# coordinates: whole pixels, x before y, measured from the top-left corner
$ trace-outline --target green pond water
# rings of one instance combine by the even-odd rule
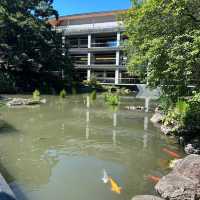
[[[168,172],[167,163],[172,158],[161,150],[164,148],[177,152],[181,155],[181,151],[174,141],[160,134],[159,129],[153,126],[150,120],[152,113],[139,112],[126,110],[124,106],[131,105],[140,105],[144,106],[144,100],[132,98],[121,98],[119,109],[114,109],[105,104],[103,96],[99,95],[95,101],[86,95],[74,95],[63,99],[53,96],[47,96],[47,104],[32,108],[12,108],[3,107],[0,111],[2,120],[7,123],[0,130],[0,169],[3,174],[18,197],[22,200],[52,200],[56,199],[61,200],[130,200],[134,195],[143,194],[154,194],[154,183],[148,180],[148,175],[159,176],[165,175]],[[105,184],[101,181],[103,168],[123,189],[122,194],[117,194],[112,192],[109,184]]]

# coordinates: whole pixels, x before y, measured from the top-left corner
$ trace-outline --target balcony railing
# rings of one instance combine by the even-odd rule
[[[139,84],[140,82],[138,78],[120,78],[119,80],[119,84]],[[115,78],[113,77],[98,77],[95,79],[101,83],[115,83]]]
[[[116,48],[117,46],[117,41],[108,41],[106,42],[95,42],[91,44],[91,47],[95,48],[93,47],[98,48]]]
[[[115,78],[110,77],[112,78],[108,77],[98,77],[96,78],[98,82],[99,81],[101,83],[115,83]]]

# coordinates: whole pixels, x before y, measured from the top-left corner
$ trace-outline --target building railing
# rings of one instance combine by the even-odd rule
[[[119,84],[139,84],[140,82],[138,78],[119,78],[118,80]],[[99,77],[95,78],[101,83],[115,83],[115,77]]]
[[[115,83],[115,78],[110,77],[112,78],[108,77],[98,77],[95,79],[101,83]]]
[[[105,42],[95,42],[91,44],[91,47],[96,48],[116,48],[117,46],[117,41],[109,41]]]

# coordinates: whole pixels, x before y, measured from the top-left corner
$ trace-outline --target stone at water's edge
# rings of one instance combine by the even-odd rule
[[[157,123],[161,123],[163,119],[163,115],[162,114],[157,112],[157,113],[154,114],[151,119],[150,119],[152,123],[157,124]]]
[[[29,99],[21,98],[15,98],[13,99],[6,104],[8,107],[18,107],[29,106],[33,106],[41,104],[45,104],[46,103],[46,99],[38,100]]]
[[[0,200],[16,200],[16,198],[14,194],[10,188],[1,174],[0,175]]]
[[[149,195],[138,195],[140,196],[133,197],[132,200],[163,200],[163,199],[155,196]]]
[[[172,135],[172,134],[173,130],[172,132],[173,128],[168,126],[162,125],[161,125],[160,129],[162,133],[164,133],[166,135]]]
[[[200,198],[200,156],[198,155],[190,155],[188,156],[177,163],[172,172],[165,176],[159,181],[155,187],[156,191],[162,196],[162,198],[169,200],[199,200]]]

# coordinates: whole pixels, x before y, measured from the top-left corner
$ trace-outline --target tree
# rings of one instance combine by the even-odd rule
[[[64,69],[66,77],[70,78],[71,66],[68,56],[67,49],[62,47],[62,35],[53,31],[51,25],[46,21],[52,16],[58,17],[57,11],[53,9],[52,5],[53,1],[51,0],[20,0],[22,1],[14,0],[1,0],[0,5],[0,67],[2,73],[11,73],[18,80],[22,80],[31,82],[31,80],[36,79],[34,74],[40,73],[40,74],[52,71],[60,71]]]
[[[200,0],[180,0],[176,1],[172,0],[147,0],[142,2],[135,0],[134,5],[124,16],[124,20],[126,28],[126,34],[129,39],[126,48],[129,62],[128,67],[129,72],[134,73],[142,78],[152,87],[159,87],[162,89],[163,93],[170,97],[172,101],[176,101],[178,97],[188,95],[188,86],[192,85],[196,87],[196,90],[200,90],[200,22]]]

